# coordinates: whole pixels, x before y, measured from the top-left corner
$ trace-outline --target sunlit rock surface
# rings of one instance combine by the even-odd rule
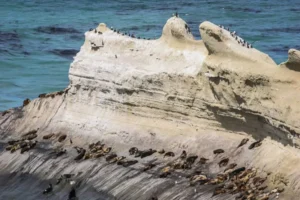
[[[71,64],[69,75],[70,83],[63,93],[54,94],[32,100],[28,105],[2,113],[0,117],[0,131],[3,143],[31,130],[38,129],[38,149],[24,154],[5,152],[4,147],[0,157],[0,166],[3,174],[15,173],[28,174],[41,180],[53,180],[63,173],[74,173],[83,172],[78,179],[82,180],[79,192],[82,196],[90,194],[90,199],[102,199],[92,194],[85,188],[93,188],[92,192],[97,192],[104,199],[148,199],[154,195],[161,199],[210,199],[214,189],[207,186],[190,187],[185,175],[168,178],[158,178],[159,170],[172,159],[164,159],[158,153],[140,160],[138,164],[128,168],[107,164],[104,159],[75,162],[76,151],[71,147],[76,145],[86,147],[88,143],[100,140],[111,146],[118,155],[128,156],[128,149],[134,146],[140,149],[164,149],[175,153],[177,158],[183,150],[209,159],[206,171],[213,175],[223,171],[217,164],[222,157],[229,157],[231,162],[237,163],[238,167],[255,168],[262,174],[268,174],[267,186],[271,189],[284,186],[285,190],[280,196],[284,199],[298,199],[300,194],[299,175],[300,157],[299,144],[299,115],[300,76],[298,72],[287,68],[278,67],[270,57],[254,48],[243,46],[228,31],[208,22],[203,22],[199,27],[202,40],[194,40],[187,24],[181,18],[171,17],[163,28],[162,36],[156,40],[148,40],[133,38],[114,32],[104,24],[100,24],[96,29],[85,33],[85,42]],[[67,156],[56,159],[50,159],[47,149],[51,146],[64,146],[68,152]],[[42,140],[43,136],[51,133],[63,133],[69,136],[62,144],[54,140],[49,144]],[[147,172],[141,172],[142,164],[155,158],[162,166]],[[253,141],[263,139],[262,145],[249,151],[248,147]],[[235,199],[233,194],[220,194],[211,199]],[[219,148],[225,149],[225,154],[216,157],[212,151]],[[237,149],[238,145],[243,138],[249,138],[247,145]],[[61,198],[66,198],[60,188],[55,188],[56,193]],[[34,188],[39,191],[48,185],[43,182]],[[48,198],[58,199],[55,195]],[[31,194],[35,189],[26,193]]]

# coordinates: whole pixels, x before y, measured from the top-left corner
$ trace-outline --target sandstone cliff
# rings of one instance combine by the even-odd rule
[[[122,155],[128,156],[128,149],[133,146],[142,149],[153,148],[173,151],[177,156],[184,150],[207,158],[213,161],[221,158],[212,154],[213,150],[220,148],[225,150],[224,157],[228,157],[239,166],[258,169],[260,173],[269,175],[267,183],[270,188],[284,187],[285,191],[281,195],[281,199],[298,199],[300,192],[298,165],[300,167],[299,134],[300,98],[299,87],[300,74],[287,68],[278,67],[270,57],[254,48],[243,47],[228,31],[208,22],[201,23],[199,29],[202,40],[195,40],[187,25],[181,18],[171,17],[163,28],[162,36],[156,40],[148,40],[138,39],[119,34],[107,28],[105,24],[101,24],[94,30],[85,33],[85,42],[71,64],[69,74],[70,84],[63,92],[46,95],[33,100],[26,106],[4,112],[0,118],[0,131],[3,142],[37,128],[38,140],[50,133],[63,133],[73,140],[73,145],[82,146],[97,140],[102,140],[114,147],[115,151]],[[40,152],[33,161],[28,161],[31,154],[12,154],[3,151],[0,155],[0,166],[4,171],[13,172],[20,171],[32,174],[42,179],[52,179],[60,173],[84,171],[86,175],[86,183],[108,195],[120,199],[147,199],[155,193],[161,199],[210,199],[212,191],[199,186],[197,191],[187,186],[186,182],[180,179],[176,183],[171,179],[160,179],[149,173],[140,173],[140,164],[129,169],[118,166],[109,166],[98,161],[85,161],[77,163],[70,158],[59,159],[59,168],[57,161],[50,160]],[[252,150],[248,149],[249,144],[259,139],[263,140],[261,147]],[[211,164],[207,169],[212,175],[221,171],[217,165]],[[243,138],[251,139],[246,147],[237,149],[238,145]],[[227,194],[213,197],[212,199],[234,199],[233,195]],[[73,156],[71,145],[67,140],[64,145]],[[52,145],[62,145],[53,140]],[[155,156],[156,160],[162,160],[160,156]]]

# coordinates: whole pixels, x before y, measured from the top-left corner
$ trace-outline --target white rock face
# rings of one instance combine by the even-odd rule
[[[203,22],[199,28],[203,41],[194,40],[188,26],[182,19],[174,17],[167,21],[161,37],[156,40],[146,40],[133,38],[116,33],[101,23],[97,28],[97,34],[93,31],[85,32],[85,41],[70,67],[69,75],[70,83],[63,94],[34,99],[20,111],[10,111],[0,118],[0,132],[4,136],[10,135],[14,136],[39,127],[38,137],[51,133],[66,133],[76,145],[83,145],[95,140],[103,140],[112,145],[118,152],[127,152],[129,147],[167,149],[179,153],[184,149],[188,151],[214,160],[213,149],[223,148],[228,156],[240,166],[255,167],[264,172],[271,172],[269,186],[276,187],[286,183],[285,198],[290,199],[300,196],[298,180],[300,161],[299,142],[300,124],[298,120],[300,113],[299,73],[283,68],[279,68],[269,56],[255,49],[242,46],[225,30],[209,22]],[[263,144],[259,149],[251,150],[247,148],[240,150],[235,149],[241,140],[246,137],[252,141],[263,138]],[[96,184],[98,189],[104,190],[113,195],[118,195],[118,191],[109,191],[105,185]],[[212,166],[211,173],[217,173],[219,169]],[[113,176],[109,181],[116,181]]]

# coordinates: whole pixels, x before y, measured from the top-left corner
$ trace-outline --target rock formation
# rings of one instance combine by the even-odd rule
[[[285,67],[292,70],[296,71],[300,71],[300,51],[299,51],[295,49],[290,49],[288,53],[288,60],[285,62],[280,64],[281,67]]]
[[[179,156],[182,149],[207,158],[211,161],[221,159],[213,154],[213,150],[221,148],[225,150],[224,156],[228,157],[240,167],[255,168],[269,176],[267,184],[270,188],[284,187],[285,191],[281,194],[283,199],[297,199],[300,194],[299,175],[300,157],[299,144],[300,123],[297,119],[300,115],[299,101],[300,97],[299,86],[300,74],[287,68],[294,63],[291,51],[286,67],[278,67],[270,57],[254,48],[248,48],[239,44],[229,32],[209,22],[200,23],[199,29],[202,40],[195,40],[187,24],[180,18],[172,17],[167,22],[159,39],[153,40],[136,39],[113,31],[102,23],[94,30],[85,33],[85,42],[71,64],[69,73],[70,85],[62,92],[44,95],[39,98],[31,100],[28,105],[3,112],[0,117],[0,130],[2,141],[7,141],[29,131],[36,129],[39,140],[52,133],[69,135],[74,145],[81,146],[99,140],[109,144],[120,154],[128,156],[128,149],[133,146],[142,149],[164,149],[172,151]],[[42,179],[52,179],[60,173],[77,173],[82,170],[86,175],[86,184],[90,184],[94,188],[118,199],[149,199],[154,193],[161,199],[209,199],[213,194],[201,186],[197,191],[189,187],[181,180],[177,185],[170,179],[160,179],[147,172],[140,173],[135,165],[129,169],[118,166],[109,166],[89,161],[78,163],[64,158],[59,161],[60,168],[53,167],[58,164],[39,153],[38,158],[28,161],[30,154],[12,155],[8,152],[1,152],[0,157],[0,166],[3,171],[12,172],[20,171],[32,174]],[[208,169],[212,175],[220,172],[218,164],[210,164]],[[261,147],[250,150],[247,147],[256,140],[263,140]],[[250,138],[249,143],[241,148],[237,148],[243,138]],[[212,199],[234,199],[233,195],[214,196]],[[66,149],[71,146],[68,139],[62,142]],[[56,140],[51,145],[60,145]],[[159,161],[163,158],[155,156]]]

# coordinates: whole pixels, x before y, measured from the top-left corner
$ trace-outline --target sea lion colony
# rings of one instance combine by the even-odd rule
[[[217,149],[212,152],[214,159],[208,164],[217,164],[220,170],[219,174],[211,174],[205,170],[207,163],[209,159],[193,154],[189,154],[185,149],[177,158],[174,152],[170,151],[149,149],[141,150],[136,147],[131,147],[128,151],[128,156],[119,156],[112,147],[100,141],[90,144],[86,147],[75,146],[70,141],[70,144],[77,154],[74,158],[74,162],[81,162],[88,159],[98,159],[103,157],[108,164],[116,164],[124,167],[128,167],[139,162],[139,159],[155,155],[159,157],[159,160],[165,160],[166,163],[158,161],[155,159],[145,164],[141,170],[143,172],[152,173],[160,178],[174,177],[186,179],[191,187],[198,185],[208,185],[215,186],[212,197],[224,193],[235,195],[237,199],[247,199],[252,200],[256,199],[263,200],[271,198],[277,198],[284,189],[282,188],[269,189],[266,183],[268,176],[260,177],[255,169],[248,169],[231,162],[229,157],[223,156],[226,152],[222,149]],[[38,143],[36,139],[38,130],[32,130],[22,135],[20,139],[10,140],[7,143],[6,150],[13,153],[20,149],[21,154],[34,149]],[[67,140],[67,135],[63,134],[51,134],[42,136],[42,140],[47,141],[52,140],[60,143]],[[77,178],[75,174],[63,174],[57,179],[54,188],[63,182],[67,182],[72,184],[72,180]],[[67,150],[61,147],[50,152],[54,159],[68,154]],[[263,141],[259,140],[249,144],[248,150],[260,147]],[[51,194],[54,190],[51,182],[48,187],[42,193],[46,195]],[[237,147],[237,149],[247,144],[250,139],[244,138]],[[189,174],[183,178],[183,172]]]

